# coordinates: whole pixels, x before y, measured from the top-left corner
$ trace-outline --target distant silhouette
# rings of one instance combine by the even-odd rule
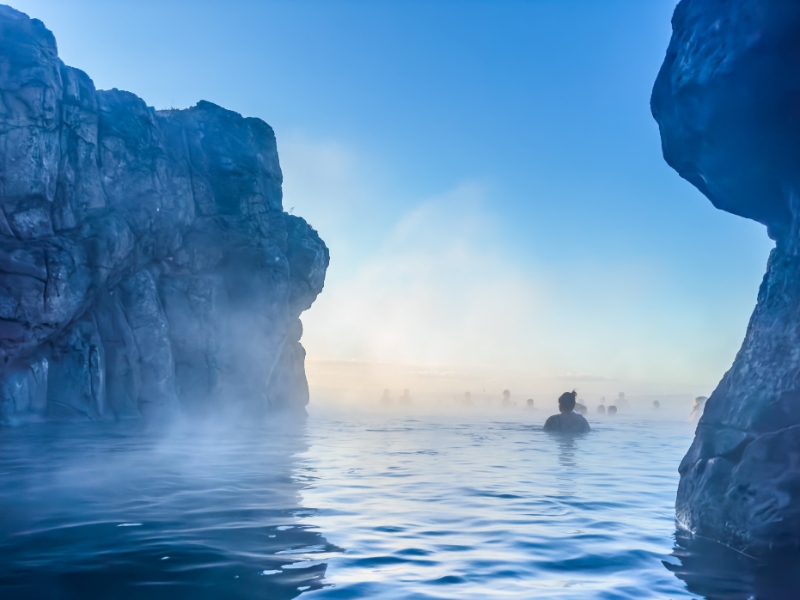
[[[403,391],[403,395],[399,398],[399,402],[401,405],[408,406],[412,404],[411,397],[410,399],[409,389],[404,389]]]
[[[630,406],[629,402],[626,397],[624,392],[619,392],[618,396],[617,405],[620,409],[628,409]]]
[[[470,392],[465,392],[463,397],[462,404],[466,406],[472,406],[473,404],[472,398]]]
[[[583,404],[583,403],[579,402],[576,405],[575,410],[578,414],[582,415],[586,415],[588,411],[587,407]]]
[[[512,402],[510,398],[511,394],[509,390],[504,390],[503,393],[502,404],[501,404],[503,408],[508,408],[512,406],[513,406]]]
[[[526,408],[529,410],[535,410],[534,404],[534,400],[532,399],[527,399],[526,404]]]
[[[658,400],[654,400],[653,403],[653,408],[656,410],[660,409],[660,403]]]
[[[606,414],[606,407],[602,404],[597,407],[597,413],[600,414]]]
[[[693,407],[690,415],[687,422],[692,422],[701,416],[704,409],[705,404],[708,398],[704,396],[699,397],[695,398]]]
[[[562,394],[558,400],[560,414],[549,417],[544,426],[544,431],[551,431],[572,432],[576,433],[587,432],[590,430],[590,426],[584,417],[574,411],[576,404],[576,399],[577,393],[574,391]]]
[[[384,389],[383,393],[381,397],[380,402],[382,406],[391,406],[392,404],[392,399],[390,395],[390,391],[388,389]]]
[[[608,415],[610,415],[612,416],[617,414],[617,407],[613,405],[612,405],[608,407]]]

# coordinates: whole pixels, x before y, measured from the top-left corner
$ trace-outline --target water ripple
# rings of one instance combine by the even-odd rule
[[[620,417],[594,422],[591,435],[569,438],[545,434],[535,416],[518,412],[504,416],[313,415],[301,426],[229,432],[180,430],[158,435],[111,425],[32,426],[0,432],[0,598],[78,600],[286,599],[290,598],[473,599],[532,598],[590,600],[709,598],[716,600],[746,600],[758,576],[736,556],[711,565],[699,552],[675,544],[673,510],[678,464],[694,433],[688,424]]]

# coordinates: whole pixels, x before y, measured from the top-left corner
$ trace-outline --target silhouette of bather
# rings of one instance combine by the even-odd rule
[[[699,397],[695,398],[693,407],[690,415],[687,422],[692,422],[701,416],[704,409],[705,403],[708,398],[704,396]]]
[[[534,400],[532,399],[527,399],[526,404],[526,408],[529,410],[535,410],[534,404]]]
[[[384,389],[383,393],[380,400],[381,405],[385,407],[393,405],[392,404],[392,400],[389,389]]]
[[[410,406],[412,403],[410,396],[409,389],[405,389],[403,390],[403,394],[399,399],[399,403],[402,405],[406,406]]]
[[[581,433],[590,431],[590,427],[586,419],[581,415],[575,412],[576,400],[577,393],[574,391],[562,394],[558,400],[560,414],[549,417],[544,426],[544,431],[554,431]]]
[[[512,406],[512,402],[510,398],[511,394],[509,390],[504,390],[503,392],[502,405],[503,408],[508,408]]]
[[[612,405],[608,407],[608,415],[613,416],[617,414],[617,407],[614,405]]]

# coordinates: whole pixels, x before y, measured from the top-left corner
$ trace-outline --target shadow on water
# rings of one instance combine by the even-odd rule
[[[781,553],[759,561],[712,541],[694,537],[680,530],[676,535],[676,542],[673,555],[680,563],[664,562],[665,567],[686,583],[688,591],[711,600],[797,600],[800,588],[800,555],[796,553]]]
[[[0,598],[82,600],[89,598],[142,599],[268,598],[276,600],[294,598],[305,591],[322,588],[328,555],[342,551],[331,545],[313,527],[304,524],[315,512],[300,506],[300,491],[314,479],[297,456],[308,449],[302,424],[232,432],[180,430],[158,435],[120,426],[91,424],[87,425],[33,425],[0,432]]]

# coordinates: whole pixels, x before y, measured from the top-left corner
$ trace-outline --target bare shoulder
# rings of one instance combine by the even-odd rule
[[[543,429],[546,431],[559,430],[561,427],[560,418],[559,420],[560,415],[553,415],[548,418],[545,423]]]

